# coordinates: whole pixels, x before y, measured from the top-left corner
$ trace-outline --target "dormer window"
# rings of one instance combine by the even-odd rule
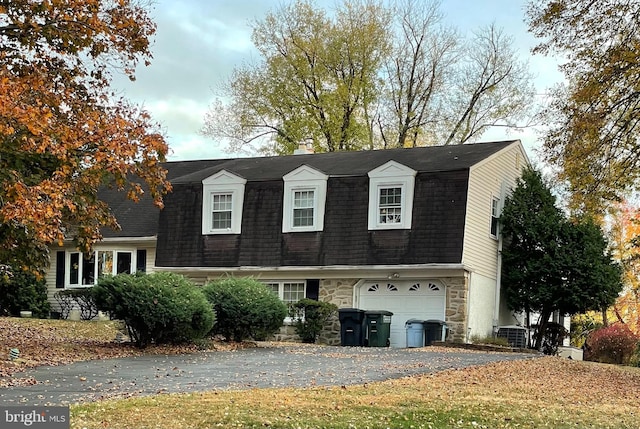
[[[283,233],[298,232],[323,231],[324,216],[328,175],[306,165],[303,165],[284,176],[283,222],[282,229]]]
[[[246,180],[225,170],[223,170],[203,180],[202,235],[219,234],[239,234],[241,230],[242,215],[244,191]]]
[[[369,219],[368,226],[369,230],[392,229],[411,229],[414,187],[416,171],[394,161],[390,161],[369,172],[370,181],[369,185]]]

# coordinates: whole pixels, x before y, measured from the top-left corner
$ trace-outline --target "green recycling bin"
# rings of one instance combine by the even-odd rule
[[[390,347],[390,329],[392,312],[383,310],[378,310],[376,311],[365,311],[365,327],[366,331],[365,336],[365,346],[372,347]]]

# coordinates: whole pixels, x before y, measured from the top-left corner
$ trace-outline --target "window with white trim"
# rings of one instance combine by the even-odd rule
[[[65,277],[65,285],[69,287],[83,287],[92,286],[101,278],[107,275],[130,274],[136,272],[136,262],[137,254],[136,250],[97,250],[88,255],[76,251],[66,252]]]
[[[369,230],[386,229],[411,229],[415,180],[416,171],[394,161],[390,161],[385,164],[369,172],[369,217],[368,226]]]
[[[244,191],[246,180],[225,170],[221,171],[203,180],[202,231],[202,235],[219,234],[237,234],[241,233],[242,211],[243,207]]]
[[[277,282],[268,282],[264,284],[269,288],[286,304],[292,304],[297,302],[305,297],[306,285],[306,281],[281,281]]]
[[[498,228],[500,213],[500,199],[494,196],[491,203],[491,216],[490,235],[495,238],[498,236]]]
[[[284,176],[283,219],[282,231],[286,233],[295,232],[322,231],[324,226],[324,216],[328,176],[313,168],[303,165]]]
[[[313,227],[315,218],[314,214],[316,205],[315,198],[315,191],[312,189],[308,189],[304,190],[293,190],[293,227]]]
[[[213,193],[211,197],[212,199],[212,230],[229,230],[232,226],[232,218],[233,206],[232,202],[233,198],[233,193]]]
[[[400,224],[402,221],[402,187],[379,187],[379,200],[378,209],[379,217],[378,222],[381,224]]]

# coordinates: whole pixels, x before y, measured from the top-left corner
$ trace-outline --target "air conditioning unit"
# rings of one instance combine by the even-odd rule
[[[497,337],[506,338],[509,343],[511,347],[522,348],[527,348],[527,342],[528,334],[526,328],[519,326],[512,325],[510,326],[502,326],[498,327]]]

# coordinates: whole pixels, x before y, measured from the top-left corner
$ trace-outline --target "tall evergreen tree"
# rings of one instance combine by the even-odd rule
[[[504,238],[502,286],[509,309],[540,314],[539,326],[534,343],[534,348],[540,348],[550,316],[556,311],[562,314],[571,314],[593,310],[600,310],[612,305],[621,289],[621,269],[613,261],[607,247],[607,242],[599,226],[589,219],[570,221],[556,205],[556,200],[538,170],[526,169],[512,195],[506,200],[501,218],[502,232]]]

